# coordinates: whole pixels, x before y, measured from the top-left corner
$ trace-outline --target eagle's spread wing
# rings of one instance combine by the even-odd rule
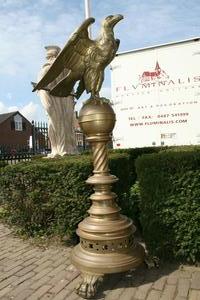
[[[81,64],[89,46],[94,42],[88,38],[88,26],[93,23],[94,23],[95,19],[93,18],[87,18],[78,29],[74,32],[69,40],[57,57],[48,71],[44,76],[37,84],[32,91],[43,89],[48,89],[48,84],[50,90],[55,89],[58,84],[62,83],[62,81],[66,81],[66,78],[72,73],[75,66]],[[73,87],[76,81],[75,79],[69,88]],[[69,80],[73,81],[73,77]]]

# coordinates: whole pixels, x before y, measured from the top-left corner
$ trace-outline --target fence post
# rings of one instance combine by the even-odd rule
[[[36,122],[32,121],[32,150],[34,155],[36,151],[36,144],[35,129],[35,123]]]

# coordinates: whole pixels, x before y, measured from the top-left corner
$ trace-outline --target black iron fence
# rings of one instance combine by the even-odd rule
[[[15,144],[6,145],[0,144],[0,161],[3,161],[9,164],[14,164],[20,161],[30,161],[31,159],[32,154],[28,146],[29,145],[13,145]]]
[[[29,152],[22,153],[12,154],[14,155],[10,154],[0,154],[0,161],[3,161],[8,164],[15,164],[22,161],[31,161],[32,157],[33,154]]]
[[[33,153],[36,154],[45,154],[50,152],[51,151],[51,147],[48,135],[48,124],[44,122],[38,122],[32,121],[32,136],[29,147],[31,148]]]
[[[51,151],[50,144],[48,136],[48,127],[47,123],[42,122],[38,122],[32,121],[32,126],[30,139],[26,141],[25,140],[24,144],[11,144],[3,145],[5,144],[0,144],[0,161],[3,161],[9,164],[15,164],[21,161],[30,161],[32,157],[33,156],[39,154],[45,154]]]
[[[4,161],[10,164],[14,164],[21,161],[30,161],[33,156],[40,154],[45,155],[51,152],[51,147],[48,135],[48,124],[44,122],[40,122],[32,121],[32,126],[31,135],[28,141],[23,145],[6,145],[0,144],[0,161]],[[81,153],[90,149],[89,145],[86,141],[85,137],[80,130],[76,130],[76,143],[78,152]]]
[[[8,145],[0,144],[0,155],[8,155],[8,154],[13,156],[18,154],[25,153],[29,152],[30,148],[29,150],[28,142],[27,145],[10,144]]]

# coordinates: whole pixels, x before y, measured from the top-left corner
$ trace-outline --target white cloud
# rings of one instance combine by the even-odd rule
[[[23,107],[19,109],[20,113],[25,116],[28,120],[35,120],[37,117],[38,112],[39,108],[38,104],[31,102],[28,103],[28,104]]]
[[[41,12],[36,9],[30,10],[28,6],[23,5],[19,8],[14,9],[14,5],[18,1],[10,0],[4,5],[9,5],[13,4],[12,9],[4,11],[5,10],[0,11],[0,34],[1,38],[0,57],[0,64],[1,66],[0,73],[12,76],[18,75],[25,76],[36,73],[41,63],[41,61],[45,59],[44,48],[45,44],[64,44],[67,37],[77,25],[77,13],[72,10],[65,13],[62,11],[53,18],[49,18],[44,15],[45,9],[41,10]],[[57,10],[59,6],[55,1],[51,1],[51,5],[57,5]],[[41,3],[45,4],[45,0],[36,2]],[[27,5],[29,1],[24,1]]]
[[[46,117],[44,112],[40,105],[31,101],[32,102],[30,102],[24,106],[7,106],[2,102],[0,102],[0,114],[5,113],[11,112],[18,111],[26,118],[30,121],[34,120],[41,121],[46,121]]]
[[[18,107],[16,106],[9,106],[8,108],[8,112],[11,112],[19,110],[18,109]]]
[[[18,74],[18,75],[30,73],[30,69],[34,68],[35,60],[33,60],[34,54],[36,60],[40,60],[39,57],[39,49],[41,49],[41,37],[39,33],[39,29],[41,25],[41,21],[39,17],[29,15],[26,11],[21,10],[16,12],[11,12],[6,15],[2,13],[0,15],[0,27],[1,37],[0,60],[1,68],[0,72],[3,74],[14,75]]]
[[[7,106],[2,102],[0,102],[0,113],[3,114],[1,113],[6,113],[16,111],[18,110],[18,107],[16,106]]]

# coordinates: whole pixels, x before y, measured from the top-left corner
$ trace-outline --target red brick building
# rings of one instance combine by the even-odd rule
[[[0,114],[0,147],[1,151],[6,148],[11,150],[14,151],[16,147],[21,148],[27,148],[29,143],[30,136],[32,135],[32,125],[19,111],[15,111],[10,113]]]

